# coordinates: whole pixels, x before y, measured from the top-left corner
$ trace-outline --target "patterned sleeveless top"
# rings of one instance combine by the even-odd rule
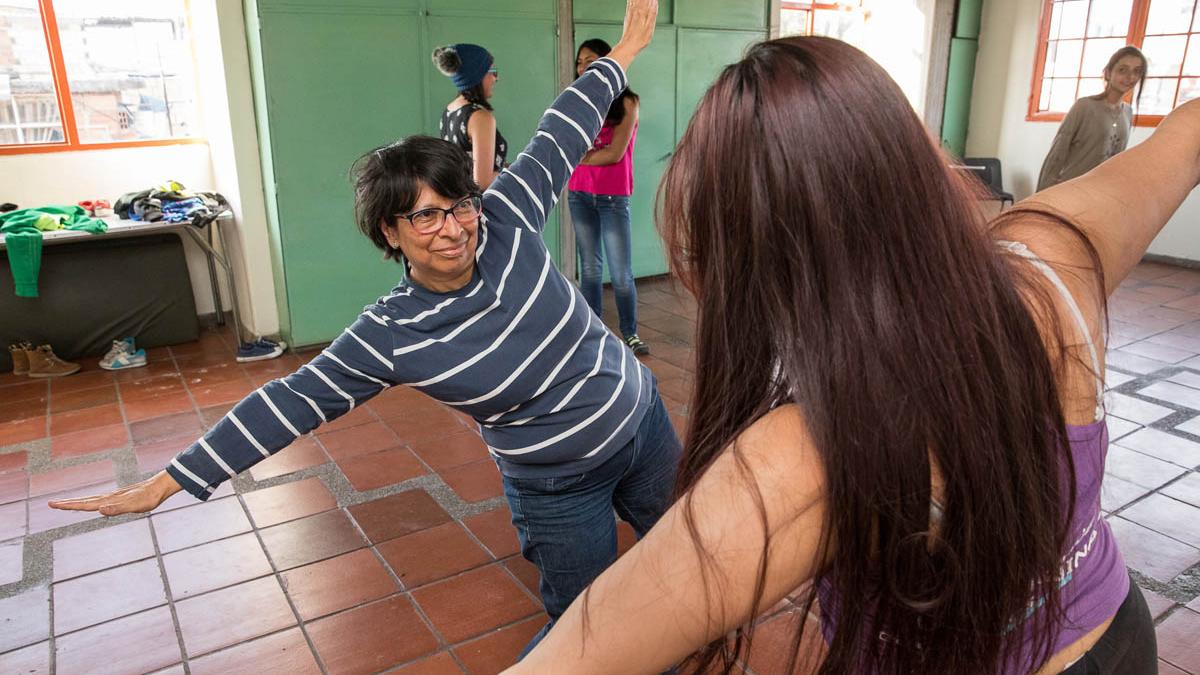
[[[468,122],[471,115],[484,108],[474,103],[469,103],[453,111],[444,110],[439,123],[439,134],[442,139],[452,142],[464,150],[469,155],[473,157],[473,148],[471,139],[468,133]],[[497,127],[495,142],[494,170],[498,172],[506,166],[507,150],[507,143]]]

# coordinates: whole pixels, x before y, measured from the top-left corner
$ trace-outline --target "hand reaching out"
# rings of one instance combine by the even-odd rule
[[[621,39],[608,56],[619,63],[627,70],[634,58],[650,43],[654,33],[658,10],[658,0],[628,0],[624,22],[624,29]]]
[[[635,48],[639,51],[649,44],[653,36],[658,10],[658,0],[628,0],[624,21],[623,32],[620,42]]]
[[[151,511],[182,488],[166,471],[161,471],[153,477],[107,494],[53,501],[49,502],[49,506],[56,509],[65,510],[96,511],[105,516],[114,516],[130,513],[142,513]]]

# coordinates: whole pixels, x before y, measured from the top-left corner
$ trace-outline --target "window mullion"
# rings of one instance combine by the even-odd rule
[[[58,102],[62,127],[66,144],[72,146],[79,145],[72,99],[70,92],[56,16],[53,6],[52,0],[38,0],[51,65],[52,77]]]
[[[1075,98],[1078,98],[1083,74],[1082,68],[1082,64],[1087,54],[1088,42],[1088,28],[1090,24],[1090,17],[1093,6],[1092,0],[1089,0],[1083,28],[1083,34],[1081,42],[1081,50],[1077,73],[1075,80]]]
[[[1030,116],[1040,114],[1040,98],[1046,75],[1045,68],[1048,56],[1049,43],[1051,39],[1049,31],[1053,9],[1053,0],[1045,0],[1039,28],[1038,51],[1035,57],[1033,86],[1030,97],[1028,112]]]
[[[1151,0],[1134,0],[1133,9],[1131,13],[1130,25],[1127,38],[1127,43],[1142,48],[1144,42]]]
[[[1200,0],[1194,0],[1191,20],[1187,27],[1188,33],[1185,33],[1185,48],[1181,60],[1180,66],[1173,96],[1171,100],[1171,105],[1173,110],[1179,103],[1179,96],[1182,89],[1182,83],[1184,75],[1184,67],[1187,62],[1188,55],[1194,45],[1192,44],[1194,36],[1200,36],[1200,34],[1194,34],[1190,33],[1192,25],[1194,24],[1197,7],[1200,3]]]

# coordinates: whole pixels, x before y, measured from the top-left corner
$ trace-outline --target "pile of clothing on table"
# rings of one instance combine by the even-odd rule
[[[168,182],[145,190],[123,194],[115,203],[114,210],[121,219],[150,222],[188,222],[197,227],[204,227],[231,208],[223,196],[215,192],[189,191],[181,184],[175,181]]]
[[[38,298],[38,279],[41,265],[43,232],[67,229],[98,234],[107,231],[107,224],[102,220],[92,217],[80,206],[50,206],[23,209],[15,208],[0,212],[0,234],[4,234],[4,242],[17,297]],[[4,208],[17,205],[5,203]]]

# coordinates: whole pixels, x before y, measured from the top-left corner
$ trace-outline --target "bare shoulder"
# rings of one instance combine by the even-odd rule
[[[469,123],[473,124],[488,123],[495,123],[495,116],[493,111],[480,107],[473,112],[470,117]]]
[[[816,446],[810,434],[801,408],[793,403],[778,407],[757,420],[735,439],[731,449],[745,462],[726,462],[727,469],[744,475],[748,469],[765,497],[777,498],[792,508],[804,508],[822,496],[825,484],[824,466]]]
[[[496,123],[494,113],[486,108],[480,108],[471,114],[467,124],[470,131],[484,131],[495,128]]]
[[[801,444],[808,445],[810,441],[806,424],[800,407],[792,402],[777,407],[750,425],[738,438],[738,443],[765,450],[778,444],[787,445]]]

